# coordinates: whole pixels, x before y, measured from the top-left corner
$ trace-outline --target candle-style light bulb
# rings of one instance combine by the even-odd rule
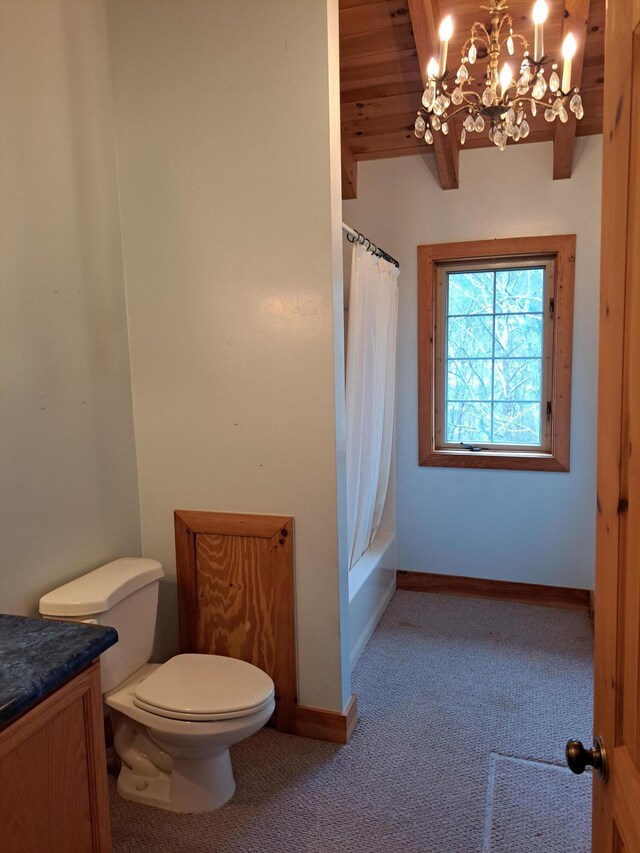
[[[548,7],[545,0],[536,0],[533,8],[534,34],[534,60],[539,61],[544,54],[543,25],[547,18],[548,14]]]
[[[429,62],[427,68],[427,74],[430,79],[436,79],[439,75],[439,65],[437,60],[433,56]]]
[[[453,33],[453,22],[451,16],[447,15],[443,20],[440,25],[439,31],[440,45],[439,70],[440,76],[444,76],[446,69],[448,49],[448,45]]]
[[[571,77],[572,61],[577,49],[577,44],[573,35],[569,33],[564,40],[562,47],[562,53],[564,60],[562,79],[562,92],[566,94],[569,90],[571,85]]]
[[[503,95],[510,85],[513,78],[511,70],[508,64],[509,63],[505,63],[500,73],[499,77],[502,94]]]
[[[534,23],[538,24],[542,24],[546,21],[548,14],[548,8],[547,3],[543,0],[536,0],[533,9],[533,19]]]

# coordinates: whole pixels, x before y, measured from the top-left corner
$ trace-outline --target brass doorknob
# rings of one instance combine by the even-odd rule
[[[567,764],[571,771],[576,774],[582,774],[587,766],[592,766],[598,773],[601,778],[606,781],[608,773],[606,754],[601,738],[597,736],[591,749],[585,749],[581,741],[572,739],[567,742],[565,752]]]

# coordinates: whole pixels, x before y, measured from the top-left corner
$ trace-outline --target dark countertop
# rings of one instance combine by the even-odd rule
[[[117,633],[113,628],[82,623],[78,623],[0,614],[0,728],[11,722],[86,667],[105,650],[118,641]]]

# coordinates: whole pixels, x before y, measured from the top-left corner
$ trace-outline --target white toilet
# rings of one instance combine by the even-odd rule
[[[102,692],[111,712],[115,748],[123,763],[118,779],[118,791],[124,798],[177,812],[214,811],[232,797],[235,787],[228,747],[258,731],[268,721],[275,708],[273,680],[264,672],[251,664],[228,657],[200,654],[181,654],[162,664],[148,664],[152,651],[156,619],[159,579],[163,576],[162,565],[153,559],[123,558],[103,566],[41,597],[39,609],[42,616],[109,625],[117,630],[120,641],[101,656]]]

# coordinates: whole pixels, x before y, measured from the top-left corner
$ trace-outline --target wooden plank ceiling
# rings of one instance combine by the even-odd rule
[[[456,119],[456,128],[436,146],[428,146],[414,135],[413,126],[423,91],[424,65],[431,55],[438,56],[437,27],[442,17],[449,13],[454,21],[454,34],[449,47],[449,69],[455,71],[459,64],[462,46],[474,21],[486,22],[488,13],[480,8],[481,0],[340,0],[340,20],[341,115],[343,155],[343,197],[354,198],[357,190],[357,163],[362,160],[387,158],[421,153],[436,156],[441,185],[446,189],[458,187],[457,166],[461,119]],[[549,16],[544,28],[546,53],[562,64],[561,45],[565,33],[570,30],[577,36],[579,48],[573,68],[582,76],[580,83],[585,112],[584,119],[576,122],[572,114],[566,125],[545,122],[541,109],[535,119],[530,118],[531,132],[527,139],[509,145],[554,140],[554,178],[570,178],[574,137],[601,133],[603,109],[605,0],[548,0]],[[514,31],[520,31],[533,42],[532,0],[513,0],[507,8],[514,21]],[[463,149],[493,146],[485,133],[469,134]],[[479,59],[476,66],[484,69],[486,61]]]

